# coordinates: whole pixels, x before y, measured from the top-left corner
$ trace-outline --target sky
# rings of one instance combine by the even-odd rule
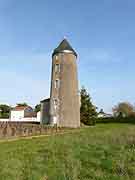
[[[112,107],[118,103],[118,102],[127,101],[133,104],[135,103],[135,34],[135,0],[73,0],[61,0],[57,1],[51,0],[25,0],[21,1],[15,0],[0,0],[0,82],[1,86],[0,91],[0,103],[5,103],[13,106],[17,103],[22,102],[26,102],[33,106],[39,103],[43,99],[49,97],[50,91],[51,65],[52,61],[51,57],[54,47],[55,49],[65,36],[78,54],[78,58],[77,62],[78,66],[79,86],[85,86],[88,91],[89,92],[93,102],[99,109],[103,108],[105,112],[111,112]]]

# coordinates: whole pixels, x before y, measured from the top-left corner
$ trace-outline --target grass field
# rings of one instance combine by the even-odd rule
[[[7,142],[0,142],[0,180],[90,180],[130,180],[135,180],[135,125],[125,124],[101,124],[94,127],[84,128],[73,132],[68,134],[60,135],[55,135],[48,137],[41,137],[30,139],[23,139],[15,141]]]

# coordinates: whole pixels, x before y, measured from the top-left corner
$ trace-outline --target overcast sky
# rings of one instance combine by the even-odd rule
[[[60,42],[65,35],[78,54],[78,67],[80,86],[84,85],[88,89],[93,101],[99,108],[104,108],[105,112],[110,112],[112,107],[120,101],[128,101],[134,104],[135,100],[135,0],[69,0],[61,0],[57,1],[51,0],[0,0],[0,82],[1,86],[0,91],[0,103],[6,103],[13,105],[18,102],[26,102],[32,105],[39,103],[41,99],[49,97],[51,62],[51,55],[53,50]]]

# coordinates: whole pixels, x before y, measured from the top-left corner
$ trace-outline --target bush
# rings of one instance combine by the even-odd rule
[[[129,117],[118,117],[104,118],[96,118],[96,123],[128,123],[135,124],[135,117],[133,116]]]

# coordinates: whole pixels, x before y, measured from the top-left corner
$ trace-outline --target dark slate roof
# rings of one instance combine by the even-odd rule
[[[69,43],[65,38],[59,45],[56,49],[54,49],[52,56],[53,56],[58,53],[63,52],[65,50],[71,51],[76,57],[77,55],[77,54],[74,49],[73,49]]]
[[[46,99],[39,101],[42,103],[43,102],[50,101],[50,98]]]

